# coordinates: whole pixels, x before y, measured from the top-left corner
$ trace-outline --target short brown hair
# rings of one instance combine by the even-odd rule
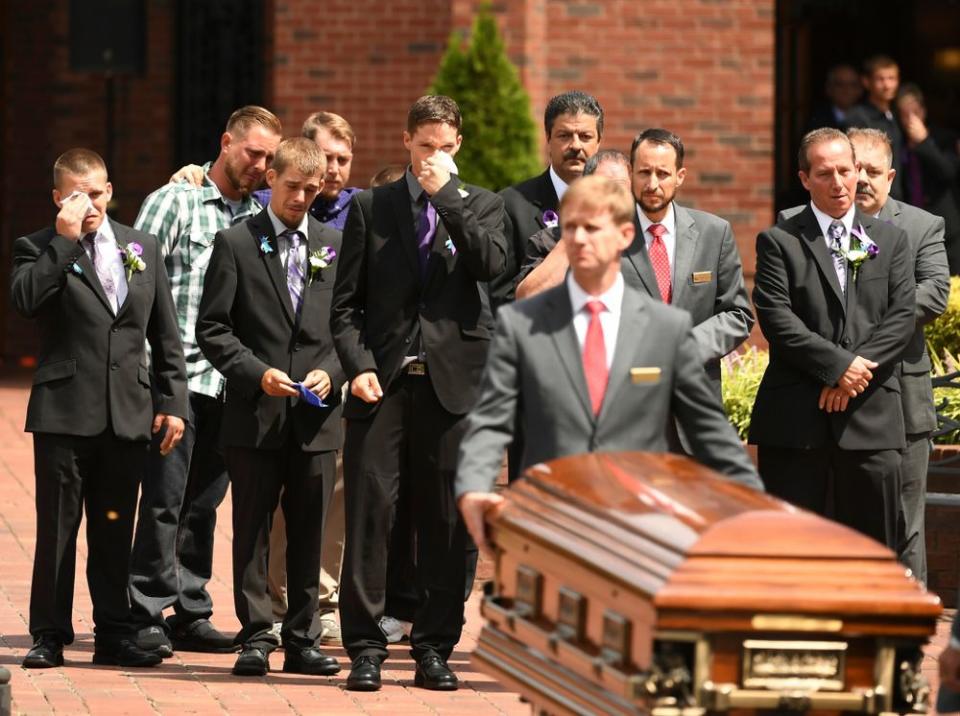
[[[370,181],[370,188],[375,188],[396,181],[402,177],[406,170],[405,165],[399,164],[389,164],[378,171]]]
[[[420,125],[431,123],[444,123],[453,126],[459,134],[462,124],[462,119],[459,107],[452,98],[441,95],[427,95],[419,98],[411,107],[408,113],[407,130],[412,135]]]
[[[302,128],[302,136],[315,141],[318,130],[325,129],[335,138],[348,143],[352,150],[356,141],[356,136],[351,126],[342,116],[329,112],[322,111],[311,114],[305,121]]]
[[[564,210],[572,204],[584,204],[591,208],[608,211],[617,224],[632,223],[636,211],[634,198],[629,190],[620,182],[598,175],[593,175],[579,178],[572,182],[561,200],[558,209],[562,218]]]
[[[899,67],[896,61],[890,56],[882,54],[877,54],[866,59],[863,64],[863,75],[869,78],[878,70],[890,68],[896,68],[899,72]]]
[[[847,136],[852,140],[861,140],[868,144],[881,147],[884,152],[888,169],[892,167],[893,159],[892,145],[889,136],[882,130],[870,128],[862,128],[854,127],[847,130]]]
[[[326,170],[326,160],[325,156],[316,143],[304,137],[296,137],[281,141],[276,151],[271,167],[280,176],[287,168],[292,167],[309,176],[321,174]]]
[[[232,113],[227,122],[225,131],[232,135],[241,137],[245,135],[253,125],[260,125],[277,135],[282,135],[282,127],[279,119],[270,111],[262,107],[254,105],[247,105],[236,110]]]
[[[826,142],[838,140],[845,143],[849,146],[854,161],[856,161],[856,156],[854,147],[849,137],[841,131],[835,128],[829,127],[822,127],[813,130],[804,135],[800,143],[798,154],[798,163],[800,171],[808,173],[810,169],[809,153],[809,149],[814,146]]]
[[[55,162],[53,168],[53,175],[54,187],[59,188],[63,174],[70,174],[76,176],[84,176],[101,169],[106,174],[107,168],[103,159],[99,154],[91,150],[83,148],[73,148],[60,155]]]

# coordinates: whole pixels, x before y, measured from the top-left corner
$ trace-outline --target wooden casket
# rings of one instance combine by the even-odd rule
[[[495,578],[487,586],[481,610],[486,622],[473,657],[475,665],[526,697],[537,714],[677,714],[795,712],[880,714],[926,712],[927,688],[919,672],[920,653],[942,611],[939,599],[914,581],[886,547],[843,526],[727,480],[685,457],[646,453],[603,453],[568,457],[535,466],[503,493],[506,499],[487,519],[496,555]]]

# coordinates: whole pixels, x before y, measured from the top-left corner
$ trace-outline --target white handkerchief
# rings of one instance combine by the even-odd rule
[[[92,203],[92,201],[86,193],[76,190],[63,199],[61,203],[67,203],[75,197],[78,196],[82,196],[86,201],[86,211],[84,215],[84,218],[91,215],[96,215],[97,212]]]
[[[445,152],[439,151],[434,155],[436,159],[438,159],[441,166],[443,167],[451,174],[459,175],[458,169],[452,156]]]

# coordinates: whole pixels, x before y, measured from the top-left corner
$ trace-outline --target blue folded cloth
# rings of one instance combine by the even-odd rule
[[[314,407],[325,408],[330,407],[321,398],[301,383],[294,383],[299,392],[301,400]]]

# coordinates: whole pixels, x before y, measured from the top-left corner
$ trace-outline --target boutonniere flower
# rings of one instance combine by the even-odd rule
[[[466,191],[466,186],[464,182],[460,182],[458,186],[458,192],[463,199],[469,196],[469,192]]]
[[[453,242],[451,238],[448,238],[445,243],[445,247],[451,254],[455,256],[457,251],[456,247]]]
[[[146,269],[146,264],[142,258],[143,248],[138,242],[130,242],[124,247],[119,249],[119,251],[123,264],[126,269],[126,275],[127,281],[130,281],[135,272],[141,272]]]
[[[69,270],[73,272],[75,275],[79,276],[83,274],[83,269],[75,262],[70,265]]]
[[[260,245],[260,251],[261,255],[267,255],[274,252],[274,248],[270,243],[268,236],[264,235],[264,236],[259,237]]]
[[[833,247],[833,252],[843,257],[851,267],[854,280],[856,280],[860,266],[867,260],[873,260],[879,253],[879,247],[866,233],[862,225],[858,224],[851,232],[850,248],[846,250],[839,246]]]
[[[558,214],[554,211],[549,209],[543,212],[541,219],[545,226],[545,227],[550,228],[554,227],[558,225],[559,219]]]
[[[322,270],[330,266],[336,257],[336,251],[330,246],[325,246],[320,249],[311,253],[308,259],[309,269],[308,286],[312,284],[313,280],[321,274]]]

